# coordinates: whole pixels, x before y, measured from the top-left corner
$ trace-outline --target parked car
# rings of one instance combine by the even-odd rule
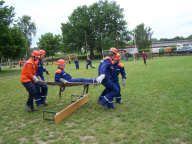
[[[192,53],[192,47],[188,46],[183,46],[185,47],[182,47],[178,49],[173,51],[173,53],[177,54],[182,53]]]

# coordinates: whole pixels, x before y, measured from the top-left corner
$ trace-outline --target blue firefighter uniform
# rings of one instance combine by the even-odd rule
[[[118,103],[121,101],[121,96],[120,92],[121,90],[119,82],[119,78],[118,77],[120,72],[122,76],[123,79],[124,77],[126,80],[126,75],[124,67],[121,63],[117,62],[119,63],[116,63],[112,62],[113,66],[113,75],[111,79],[111,80],[116,86],[119,90],[118,94],[115,96],[117,104]],[[102,93],[100,97],[101,98],[103,98],[107,93],[107,89],[105,89]]]
[[[62,69],[58,67],[56,72],[55,75],[55,79],[54,77],[55,82],[61,82],[60,79],[62,78],[68,81],[69,82],[84,82],[93,83],[97,83],[96,78],[88,79],[80,78],[72,79],[72,75],[71,77],[70,74],[67,73]]]
[[[76,65],[76,69],[79,69],[79,63],[78,59],[75,59],[74,62]]]
[[[105,105],[106,107],[106,104],[108,108],[114,108],[113,101],[114,96],[115,96],[119,93],[119,89],[116,86],[111,80],[111,79],[113,75],[113,71],[112,68],[113,70],[112,60],[110,56],[106,56],[105,58],[101,60],[98,71],[98,75],[100,76],[101,74],[105,74],[105,78],[102,80],[101,84],[105,86],[106,88],[107,94],[101,99],[100,103],[101,105]]]
[[[48,86],[46,85],[40,85],[39,83],[35,83],[35,86],[37,93],[35,97],[35,101],[37,106],[42,105],[40,104],[45,103],[47,94]],[[43,67],[42,60],[40,58],[37,62],[38,69],[36,73],[37,78],[39,75],[44,82],[45,80],[44,81],[43,71],[44,73],[46,69],[44,68]]]
[[[89,64],[91,68],[96,68],[92,66],[92,63],[90,59],[88,57],[86,67],[88,70],[88,66]]]

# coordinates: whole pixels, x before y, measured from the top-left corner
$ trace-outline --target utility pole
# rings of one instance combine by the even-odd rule
[[[149,30],[150,42],[151,50],[152,54],[153,56],[153,53],[152,48],[151,35],[151,31],[150,33],[151,29],[149,26]],[[152,55],[152,59],[153,59],[153,57]]]
[[[103,51],[103,47],[102,36],[102,31],[101,34],[101,41],[102,53],[104,59]]]
[[[117,40],[117,46],[119,50],[118,39],[118,32],[116,30]]]
[[[87,42],[86,38],[86,34],[85,32],[85,37],[86,49],[87,56],[88,58],[87,47]]]

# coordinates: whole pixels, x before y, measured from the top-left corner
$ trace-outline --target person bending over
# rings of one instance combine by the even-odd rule
[[[116,100],[116,103],[123,104],[123,102],[121,100],[121,93],[120,95],[121,88],[119,82],[119,77],[118,79],[119,73],[121,73],[122,79],[122,83],[124,87],[125,85],[125,83],[126,75],[124,67],[119,61],[121,57],[119,53],[118,52],[112,63],[113,65],[113,75],[111,79],[111,80],[119,90],[119,93],[115,96]],[[107,93],[107,87],[102,93],[99,99],[98,103],[98,105],[100,101]]]
[[[23,85],[29,93],[28,99],[25,106],[26,106],[26,110],[29,112],[34,111],[38,111],[38,109],[35,109],[33,104],[33,100],[35,97],[36,93],[37,93],[35,88],[34,83],[38,83],[38,78],[36,77],[36,73],[38,68],[36,63],[34,62],[37,61],[40,56],[40,53],[38,51],[34,50],[31,54],[31,58],[28,59],[25,63],[22,70],[21,74],[21,78],[20,80]]]
[[[35,97],[35,100],[36,104],[38,107],[42,107],[43,105],[46,106],[49,104],[47,102],[46,104],[46,99],[48,88],[48,86],[46,85],[41,85],[38,83],[36,83],[35,86],[37,93]],[[43,66],[42,59],[43,59],[45,55],[45,51],[43,50],[39,50],[40,54],[40,58],[36,61],[37,67],[38,65],[38,71],[37,69],[36,75],[40,82],[41,81],[45,81],[43,74],[45,71],[48,76],[50,74],[48,70],[45,68],[43,68]]]
[[[104,109],[115,108],[113,104],[113,98],[119,93],[119,89],[116,86],[111,80],[111,79],[113,75],[113,70],[112,59],[116,56],[117,52],[116,48],[112,48],[109,50],[109,54],[106,57],[102,59],[99,66],[98,73],[99,77],[97,78],[97,82],[103,84],[101,85],[105,86],[107,93],[101,100],[99,95],[98,102],[102,105]]]

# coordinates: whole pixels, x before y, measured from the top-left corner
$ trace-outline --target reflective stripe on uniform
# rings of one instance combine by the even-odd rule
[[[36,99],[38,100],[34,100],[36,101],[40,101],[42,99]]]
[[[120,98],[122,97],[116,97],[116,99]]]
[[[104,97],[109,103],[109,100],[104,96]]]

